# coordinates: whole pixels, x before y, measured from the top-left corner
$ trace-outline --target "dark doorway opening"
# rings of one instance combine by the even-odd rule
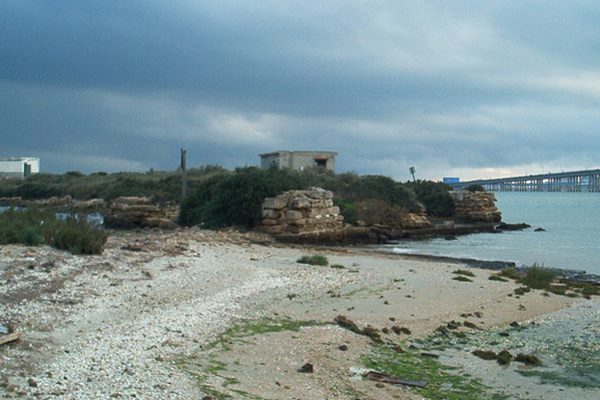
[[[320,168],[325,169],[327,165],[327,160],[325,159],[314,159],[316,168]]]

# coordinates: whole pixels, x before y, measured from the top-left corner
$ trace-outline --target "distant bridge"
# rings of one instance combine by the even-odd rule
[[[586,170],[523,176],[492,179],[477,180],[454,183],[448,184],[455,189],[465,188],[471,185],[480,185],[489,191],[524,191],[547,192],[600,192],[600,169]]]

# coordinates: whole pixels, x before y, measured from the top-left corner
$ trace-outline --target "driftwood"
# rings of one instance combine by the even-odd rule
[[[427,381],[414,381],[406,380],[387,374],[373,371],[369,371],[365,376],[367,379],[375,381],[393,384],[398,384],[408,386],[420,387],[422,388],[427,385]]]
[[[20,339],[21,335],[21,333],[17,332],[16,333],[12,333],[4,335],[0,335],[0,345],[4,345],[4,344],[12,342]]]

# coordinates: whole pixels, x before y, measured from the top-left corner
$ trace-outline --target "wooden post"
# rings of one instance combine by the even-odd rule
[[[180,169],[181,167],[182,181],[182,196],[181,200],[183,201],[187,196],[188,189],[187,178],[187,170],[186,166],[187,160],[186,161],[187,156],[187,152],[188,151],[183,148],[181,148],[181,164]]]

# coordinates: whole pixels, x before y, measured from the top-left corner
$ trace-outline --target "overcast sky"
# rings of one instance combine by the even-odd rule
[[[304,0],[300,1],[98,0],[0,0],[0,156],[40,156],[43,172],[139,171],[177,168],[180,147],[188,148],[188,165],[217,164],[228,168],[259,164],[258,153],[280,150],[337,150],[337,170],[409,179],[409,166],[415,165],[418,177],[439,180],[443,176],[481,178],[598,167],[600,150],[600,1],[452,1]]]

